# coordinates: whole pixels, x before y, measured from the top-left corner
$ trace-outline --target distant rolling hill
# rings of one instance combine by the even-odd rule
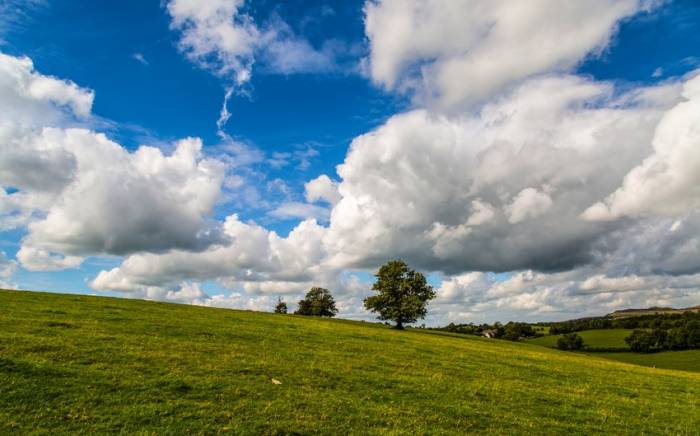
[[[654,307],[643,309],[626,309],[613,312],[607,315],[607,317],[618,318],[624,318],[648,315],[664,314],[668,315],[673,314],[681,314],[685,312],[693,312],[697,313],[700,312],[700,306],[696,306],[692,307],[679,309],[663,307]]]
[[[334,320],[99,297],[8,291],[0,291],[0,434],[101,434],[105,433],[174,434],[514,434],[696,434],[700,424],[700,374],[633,365],[582,354],[562,352],[534,345],[422,330],[394,331],[380,324]]]

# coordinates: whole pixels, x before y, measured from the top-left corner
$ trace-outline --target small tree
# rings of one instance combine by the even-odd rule
[[[377,280],[371,289],[379,293],[363,300],[365,308],[379,314],[379,320],[391,320],[396,323],[395,328],[403,329],[405,324],[414,322],[425,317],[427,310],[427,302],[435,297],[435,293],[432,287],[428,285],[425,278],[422,274],[411,269],[402,260],[395,260],[387,263],[381,267],[376,275]]]
[[[583,348],[584,342],[582,338],[578,334],[574,333],[568,333],[570,334],[565,334],[558,338],[557,343],[557,348],[561,350],[566,350],[570,351],[579,350]]]
[[[310,316],[330,317],[334,317],[338,311],[330,291],[324,288],[317,287],[313,287],[306,295],[304,299],[300,300],[295,314]]]
[[[280,298],[282,297],[278,297],[278,302],[275,308],[274,313],[283,314],[287,314],[288,310],[287,304]]]

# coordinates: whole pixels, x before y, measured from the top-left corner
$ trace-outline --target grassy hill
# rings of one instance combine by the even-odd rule
[[[634,330],[629,329],[600,329],[596,330],[587,330],[575,332],[584,339],[584,345],[597,348],[624,348],[628,349],[629,347],[625,340]],[[533,344],[547,347],[556,348],[558,338],[562,335],[547,335],[527,341]]]
[[[606,358],[645,366],[678,370],[700,372],[700,350],[683,350],[681,351],[669,351],[650,353],[636,353],[626,352],[614,353],[598,353],[599,356]]]
[[[651,367],[688,371],[700,372],[700,350],[686,350],[682,351],[668,351],[651,353],[609,352],[602,353],[596,352],[591,354],[599,357]],[[632,333],[632,329],[601,329],[597,330],[586,330],[577,332],[584,340],[585,345],[596,348],[629,348],[624,339]],[[557,341],[560,335],[550,335],[528,340],[527,343],[552,348],[556,348]]]
[[[679,309],[664,307],[655,307],[643,309],[627,309],[619,310],[607,315],[608,317],[615,318],[625,318],[652,315],[679,315],[688,312],[692,312],[696,313],[700,312],[700,306],[696,306],[692,307]]]
[[[428,434],[437,433],[593,433],[631,434],[648,433],[695,434],[700,424],[700,374],[644,367],[532,345],[415,330],[398,332],[377,324],[310,318],[86,296],[0,291],[0,434],[33,432],[40,434],[127,432],[170,434],[215,433],[273,434],[286,432],[343,434],[352,433]]]

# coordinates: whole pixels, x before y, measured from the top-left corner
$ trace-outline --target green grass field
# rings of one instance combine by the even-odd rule
[[[598,330],[587,330],[576,333],[583,338],[585,345],[598,348],[629,348],[624,339],[630,335],[633,330],[627,329],[602,329]],[[556,348],[557,342],[560,335],[551,335],[529,340],[527,342],[542,346]]]
[[[417,330],[395,331],[378,324],[319,319],[99,297],[0,291],[0,434],[91,434],[111,432],[150,434],[274,434],[285,433],[364,434],[565,433],[578,434],[696,434],[700,424],[700,374],[643,367],[576,353],[567,353],[528,344]]]
[[[596,353],[596,355],[606,358],[629,363],[651,367],[671,369],[689,371],[700,372],[700,350],[684,350],[682,351],[670,351],[646,354],[642,353]]]

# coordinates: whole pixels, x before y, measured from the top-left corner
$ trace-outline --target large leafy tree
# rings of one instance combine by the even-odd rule
[[[376,275],[377,280],[371,289],[379,293],[364,299],[365,308],[379,314],[379,319],[395,321],[397,329],[403,329],[405,324],[413,323],[419,319],[424,318],[427,312],[427,302],[436,296],[432,287],[428,285],[424,275],[409,268],[407,264],[400,260],[393,260],[382,266]]]
[[[327,317],[334,317],[338,311],[335,305],[335,302],[329,290],[324,288],[317,287],[313,287],[306,295],[304,299],[300,300],[298,304],[298,308],[295,313],[301,315]]]

